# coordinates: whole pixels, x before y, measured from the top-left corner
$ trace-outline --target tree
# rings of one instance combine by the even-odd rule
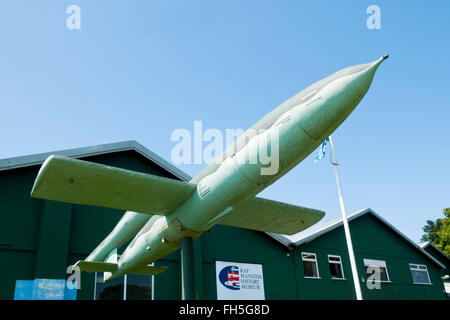
[[[446,217],[442,220],[442,224],[441,227],[437,232],[437,234],[439,241],[436,245],[438,247],[448,256],[450,256],[450,208],[445,208],[447,209],[444,209],[443,213]]]
[[[440,229],[442,225],[442,219],[437,219],[436,221],[428,220],[426,221],[426,225],[422,228],[425,233],[426,234],[422,235],[421,241],[424,242],[430,241],[434,244],[438,241],[438,237],[437,233]]]
[[[443,211],[445,218],[441,219],[437,219],[436,221],[428,220],[427,219],[426,224],[423,228],[424,234],[420,240],[424,242],[427,241],[431,241],[434,245],[444,252],[448,256],[450,256],[450,208],[445,208]]]

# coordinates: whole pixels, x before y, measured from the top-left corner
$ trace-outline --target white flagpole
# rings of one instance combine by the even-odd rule
[[[331,150],[331,163],[333,164],[336,178],[337,188],[338,188],[339,200],[342,217],[345,233],[348,250],[352,272],[356,296],[357,300],[363,300],[359,279],[358,273],[356,265],[353,247],[346,213],[344,203],[341,187],[340,181],[337,168],[338,164],[335,157],[334,148],[331,135],[329,138]]]

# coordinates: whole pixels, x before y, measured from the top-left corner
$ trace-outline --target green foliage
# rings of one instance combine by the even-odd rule
[[[437,219],[436,221],[428,220],[427,219],[426,224],[423,228],[423,231],[426,233],[422,236],[421,241],[424,242],[430,241],[434,244],[438,241],[438,237],[437,233],[440,229],[442,225],[442,219]]]
[[[443,210],[443,215],[444,213],[445,217],[442,221],[442,223],[441,228],[437,231],[437,235],[439,240],[439,242],[435,244],[438,248],[439,248],[448,256],[450,256],[450,208],[447,208]]]
[[[431,241],[434,245],[444,252],[448,256],[450,256],[450,207],[443,210],[444,217],[446,218],[440,219],[435,220],[437,221],[427,220],[426,224],[423,228],[424,234],[421,239],[423,242],[427,241]]]

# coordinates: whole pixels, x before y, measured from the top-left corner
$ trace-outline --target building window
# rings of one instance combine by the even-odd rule
[[[96,272],[95,275],[94,300],[124,300],[124,276],[113,280],[108,281],[104,281],[104,272]]]
[[[364,259],[364,264],[366,272],[367,277],[371,279],[376,282],[390,282],[388,272],[385,261],[380,260]]]
[[[312,253],[302,253],[302,258],[304,270],[304,277],[307,278],[313,278],[318,279],[319,277],[319,273],[316,254]]]
[[[153,298],[152,294],[153,280],[152,276],[128,274],[116,279],[108,281],[104,281],[104,272],[96,272],[95,276],[94,299],[97,300],[152,300]]]
[[[330,272],[332,279],[344,279],[344,275],[343,270],[341,257],[340,256],[332,255],[328,255],[328,263],[329,261]]]
[[[410,263],[409,266],[414,284],[431,284],[427,268],[425,265],[414,264]]]

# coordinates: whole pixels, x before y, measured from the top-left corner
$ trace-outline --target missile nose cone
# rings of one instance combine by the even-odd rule
[[[389,57],[389,56],[390,55],[386,54],[380,58],[379,59],[367,64],[367,67],[362,70],[356,75],[355,79],[359,79],[357,80],[362,84],[364,84],[364,88],[363,90],[364,94],[365,94],[369,87],[371,83],[375,73],[381,63]]]
[[[302,122],[301,127],[309,136],[322,141],[344,121],[355,108],[367,92],[371,84],[377,69],[382,62],[387,59],[388,55],[385,55],[380,58],[371,62],[346,68],[335,74],[334,79],[321,88],[318,95],[320,98],[309,103],[311,110],[308,115],[308,121]]]
[[[371,67],[375,67],[375,71],[381,63],[385,60],[389,58],[389,55],[387,54],[383,55],[382,57],[375,61],[371,63]]]

